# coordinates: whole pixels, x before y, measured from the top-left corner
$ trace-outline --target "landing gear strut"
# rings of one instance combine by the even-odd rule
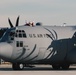
[[[12,66],[13,70],[23,70],[24,69],[24,65],[19,63],[13,63]]]
[[[60,65],[56,64],[57,65],[52,65],[53,69],[55,70],[59,70],[60,69]]]
[[[52,66],[54,70],[60,70],[58,69],[68,70],[70,65],[71,64],[63,64],[61,65],[57,64],[53,64]]]
[[[68,64],[64,64],[61,66],[63,70],[68,70],[70,65]]]

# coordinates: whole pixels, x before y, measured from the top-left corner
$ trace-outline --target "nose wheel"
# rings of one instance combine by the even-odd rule
[[[13,70],[23,70],[24,68],[24,64],[17,63],[13,63],[12,66]]]

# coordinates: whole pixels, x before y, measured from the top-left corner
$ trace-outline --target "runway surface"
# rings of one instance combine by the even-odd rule
[[[51,66],[49,65],[34,65],[37,67],[29,68],[30,67],[24,68],[24,70],[20,71],[14,71],[12,70],[12,66],[10,65],[0,65],[0,75],[76,75],[76,66],[70,66],[70,69],[68,70],[53,70]]]

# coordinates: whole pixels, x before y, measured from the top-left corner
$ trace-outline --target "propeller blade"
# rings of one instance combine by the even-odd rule
[[[15,24],[16,28],[19,24],[19,17],[21,16],[18,16],[16,22],[16,26]]]
[[[14,27],[12,23],[8,17],[8,21],[11,28]]]

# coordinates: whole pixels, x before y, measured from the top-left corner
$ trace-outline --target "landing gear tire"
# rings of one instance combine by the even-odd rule
[[[13,70],[23,70],[24,69],[24,65],[22,64],[17,63],[13,63],[12,66]]]
[[[64,64],[61,66],[63,70],[68,70],[70,65],[68,64]]]
[[[59,70],[60,69],[60,65],[56,64],[58,65],[52,65],[53,69],[55,70]]]

